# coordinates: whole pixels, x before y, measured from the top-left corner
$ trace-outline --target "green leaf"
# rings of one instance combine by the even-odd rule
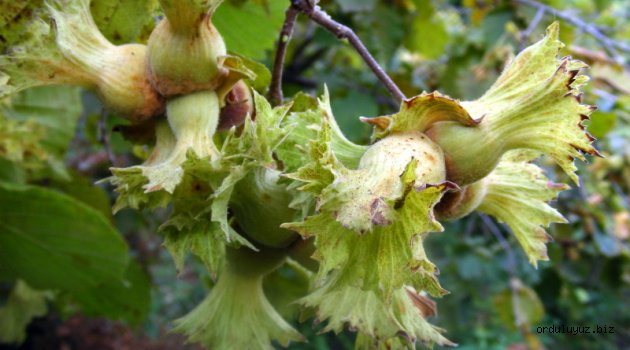
[[[617,116],[615,112],[605,112],[595,111],[591,116],[590,122],[587,128],[588,132],[597,138],[601,138],[605,137],[607,133],[614,129],[617,122]]]
[[[0,275],[4,279],[22,278],[30,285],[39,289],[78,290],[97,285],[103,281],[121,279],[128,261],[126,243],[103,215],[86,205],[59,193],[37,187],[0,183]]]
[[[500,10],[498,11],[493,11],[487,14],[483,19],[482,25],[482,29],[483,37],[487,47],[491,47],[495,45],[499,39],[506,31],[506,25],[512,19],[512,15],[509,11]]]
[[[370,126],[361,122],[357,116],[373,116],[378,114],[378,106],[372,95],[366,94],[351,90],[347,95],[342,98],[336,98],[331,101],[332,108],[335,112],[335,117],[343,133],[353,142],[364,142],[369,139]]]
[[[525,285],[518,279],[515,279],[510,282],[513,287],[505,290],[494,297],[494,303],[500,318],[503,323],[507,328],[515,330],[524,327],[527,329],[532,326],[539,324],[542,320],[544,316],[544,307],[539,297],[533,289]]]
[[[114,43],[121,44],[133,42],[143,41],[147,38],[140,37],[143,33],[148,33],[155,23],[153,16],[158,8],[158,4],[157,0],[93,0],[90,5],[92,14],[95,22],[104,36]]]
[[[265,58],[267,51],[273,48],[284,19],[284,12],[289,4],[282,1],[270,1],[267,6],[249,1],[239,4],[225,3],[219,7],[213,16],[212,21],[224,39],[227,47],[232,51],[237,53],[257,60]]]
[[[110,201],[107,193],[100,187],[94,185],[92,179],[81,175],[77,172],[71,172],[71,180],[67,181],[56,180],[51,183],[52,187],[85,204],[100,212],[105,217],[111,220],[112,218],[112,213]]]
[[[142,268],[137,262],[132,260],[129,263],[122,279],[118,278],[104,281],[93,287],[77,291],[72,293],[75,300],[81,308],[82,313],[88,316],[99,316],[114,320],[124,320],[133,325],[139,325],[146,317],[148,313],[151,301],[151,297],[150,293],[151,287],[149,276],[144,272]]]
[[[15,44],[21,39],[33,18],[35,13],[43,4],[43,0],[14,0],[10,1],[3,1],[0,5],[0,52],[4,52],[9,47]]]
[[[26,182],[26,174],[23,168],[17,164],[9,161],[5,159],[0,158],[0,182],[6,182],[17,183],[22,184]]]
[[[9,107],[2,108],[0,112],[5,114],[8,118],[23,121],[30,120],[42,126],[46,130],[42,142],[45,149],[53,155],[60,158],[64,155],[75,133],[77,122],[82,112],[80,88],[51,86],[34,88],[24,91],[12,99]]]
[[[413,19],[404,45],[410,50],[421,54],[428,59],[436,59],[442,55],[450,37],[444,23],[439,17],[434,9],[431,1],[414,1],[417,7],[417,14]]]
[[[0,309],[0,343],[13,343],[18,344],[24,341],[26,337],[26,328],[33,318],[45,315],[47,311],[46,298],[46,292],[38,291],[31,288],[23,280],[17,280],[6,302]]]
[[[340,0],[338,2],[342,12],[353,12],[368,11],[368,12],[373,10],[376,4],[376,0]]]
[[[31,120],[23,121],[18,121],[6,118],[0,111],[0,157],[8,161],[13,162],[25,169],[37,169],[42,167],[48,155],[40,144],[45,131],[39,124],[35,123]]]

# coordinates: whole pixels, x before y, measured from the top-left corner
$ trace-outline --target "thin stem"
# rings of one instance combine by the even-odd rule
[[[398,102],[402,102],[406,97],[399,88],[376,61],[352,29],[340,23],[335,21],[324,11],[308,0],[292,0],[292,7],[307,15],[313,21],[332,33],[340,39],[347,39],[349,43],[353,46],[358,53],[381,82]]]
[[[527,41],[542,19],[544,15],[545,11],[543,8],[538,8],[536,13],[534,17],[528,26],[525,30],[521,32],[521,39],[520,37],[521,45],[521,51],[524,49],[527,44]]]
[[[623,61],[623,57],[617,54],[617,50],[620,50],[624,52],[630,53],[630,45],[611,39],[601,32],[595,25],[586,22],[576,16],[556,9],[533,0],[516,0],[516,2],[525,5],[544,11],[573,25],[580,29],[582,31],[592,36],[600,42],[605,50],[613,57]]]
[[[515,323],[517,328],[521,329],[522,334],[526,339],[526,334],[522,332],[521,326],[524,323],[520,311],[518,293],[519,286],[521,282],[516,275],[516,260],[515,255],[507,241],[502,234],[499,228],[488,216],[481,214],[480,216],[484,225],[498,241],[502,248],[507,253],[507,269],[510,276],[510,280],[509,285],[511,293],[512,306],[515,319]]]
[[[98,125],[98,137],[99,141],[103,146],[106,153],[108,159],[112,166],[116,167],[117,163],[116,159],[113,154],[111,147],[110,140],[107,131],[107,124],[108,114],[107,110],[103,107],[100,117]]]
[[[502,248],[507,254],[507,269],[509,274],[511,278],[515,278],[517,273],[516,270],[516,260],[515,255],[509,244],[503,236],[498,227],[487,215],[479,214],[482,221],[485,226],[492,234],[498,241]]]
[[[269,98],[274,106],[280,105],[283,101],[282,82],[283,68],[287,47],[293,33],[296,19],[299,11],[291,5],[286,11],[285,16],[285,20],[279,36],[274,63],[271,85],[270,84]]]

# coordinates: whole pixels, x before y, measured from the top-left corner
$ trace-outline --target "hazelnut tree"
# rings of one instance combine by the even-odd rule
[[[436,299],[447,295],[424,239],[443,231],[442,222],[461,219],[475,212],[484,213],[508,225],[532,266],[547,259],[548,225],[567,222],[561,213],[548,204],[570,186],[551,181],[535,160],[546,155],[579,186],[574,159],[585,161],[587,155],[599,156],[583,123],[596,108],[583,103],[581,89],[588,81],[585,62],[560,55],[559,22],[551,23],[544,36],[510,60],[491,87],[479,98],[464,102],[436,91],[406,97],[350,29],[335,22],[312,1],[290,1],[278,44],[268,100],[264,95],[270,74],[254,60],[232,53],[214,23],[222,0],[159,0],[159,18],[144,43],[114,44],[104,36],[92,15],[90,0],[47,0],[25,24],[13,44],[0,58],[0,96],[10,104],[12,95],[43,85],[75,85],[93,91],[107,109],[129,120],[121,129],[131,143],[152,145],[141,164],[111,168],[111,175],[101,180],[116,189],[114,213],[126,208],[161,210],[159,233],[178,270],[184,271],[188,254],[201,260],[215,283],[202,303],[174,322],[174,331],[184,334],[188,340],[213,349],[271,349],[275,343],[285,346],[305,339],[277,309],[264,288],[268,275],[287,265],[302,276],[302,287],[309,292],[294,300],[304,316],[324,323],[323,332],[356,331],[355,348],[414,348],[416,344],[454,346],[446,331],[430,323]],[[13,296],[29,307],[24,320],[12,320],[17,335],[30,318],[45,313],[47,300],[68,293],[89,309],[79,295],[107,280],[118,284],[135,271],[127,269],[125,244],[106,221],[88,206],[27,184],[0,182],[6,216],[0,224],[0,278],[14,282]],[[359,120],[373,127],[370,144],[358,144],[348,140],[337,123],[327,90],[317,99],[301,93],[285,100],[282,93],[283,61],[296,17],[301,13],[350,42],[399,104],[398,112]],[[39,131],[24,124],[1,119],[8,136],[0,141],[0,154],[28,159],[32,168],[43,167],[55,172],[39,142]],[[40,211],[55,221],[21,222],[22,213]],[[29,261],[30,254],[50,254],[50,266],[33,266]],[[0,331],[0,340],[20,340],[19,336]],[[54,278],[59,272],[73,275],[67,281]]]

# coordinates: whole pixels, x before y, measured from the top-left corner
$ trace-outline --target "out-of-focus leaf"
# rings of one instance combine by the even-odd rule
[[[21,37],[24,33],[26,28],[33,18],[35,12],[43,5],[43,0],[13,0],[9,1],[4,1],[0,2],[0,52],[15,44]]]
[[[38,124],[31,120],[27,121],[18,121],[6,118],[0,111],[0,157],[19,165],[26,169],[35,169],[41,167],[48,156],[47,153],[39,143],[44,136],[45,130]]]
[[[34,290],[21,280],[17,280],[9,296],[5,305],[0,308],[0,343],[22,343],[26,337],[26,328],[32,319],[35,317],[43,316],[47,311],[46,298],[46,293],[41,291]]]
[[[142,33],[149,33],[148,29],[153,27],[155,22],[152,15],[158,8],[158,4],[157,0],[93,0],[90,4],[92,14],[95,22],[103,34],[111,41],[116,44],[143,41],[148,38],[141,38]]]
[[[48,86],[26,90],[12,99],[9,107],[2,107],[1,112],[11,119],[20,120],[32,120],[45,128],[45,135],[41,144],[53,155],[60,157],[64,155],[75,133],[77,122],[82,112],[82,106],[79,88],[71,87]]]
[[[419,53],[429,59],[434,59],[443,54],[449,38],[448,32],[433,7],[432,2],[428,1],[414,1],[416,5],[417,15],[415,16],[407,33],[405,45],[409,50]]]
[[[91,208],[71,198],[53,191],[30,186],[0,183],[0,278],[5,279],[21,278],[34,287],[40,289],[78,290],[93,286],[106,280],[121,279],[128,261],[126,243],[103,215]]]
[[[604,83],[605,86],[610,86],[622,93],[620,94],[630,95],[630,70],[608,64],[596,63],[591,68],[591,74],[595,83]]]
[[[471,10],[471,19],[473,24],[477,25],[482,22],[482,21],[488,12],[493,9],[495,5],[495,1],[491,0],[464,0],[463,5]]]
[[[273,48],[284,19],[284,12],[289,5],[289,2],[279,1],[270,1],[267,6],[251,2],[247,2],[240,4],[225,3],[218,8],[212,19],[213,23],[222,35],[226,43],[228,49],[242,55],[248,56],[253,59],[261,59],[265,57],[266,51]]]
[[[112,215],[111,204],[106,192],[102,188],[95,185],[93,183],[89,178],[82,176],[78,172],[71,173],[71,181],[53,181],[52,186],[71,197],[87,205],[100,212],[106,218],[111,219]]]
[[[370,126],[359,121],[359,117],[363,116],[368,117],[378,116],[378,106],[371,95],[365,94],[352,90],[344,97],[331,100],[332,110],[335,111],[335,116],[340,127],[344,135],[351,141],[360,143],[369,137]]]
[[[485,43],[487,47],[493,46],[503,34],[505,32],[506,24],[511,20],[512,16],[511,12],[503,10],[498,10],[490,13],[484,17],[482,24],[482,30]]]
[[[620,254],[622,249],[622,245],[620,241],[614,236],[606,233],[595,232],[594,235],[594,240],[599,251],[603,254],[608,257],[612,257],[616,256]]]
[[[545,313],[543,305],[540,299],[534,290],[524,284],[519,280],[514,279],[510,282],[513,289],[507,289],[495,296],[494,301],[498,314],[503,323],[503,325],[510,329],[516,329],[521,326],[528,327],[540,323]]]
[[[0,159],[0,182],[23,183],[26,181],[26,174],[23,168],[12,162],[5,159]]]
[[[138,325],[144,320],[149,310],[151,300],[150,291],[150,279],[139,264],[134,261],[130,261],[123,279],[111,279],[99,284],[94,287],[78,291],[73,294],[83,313],[89,316],[104,316],[110,319],[118,320],[121,319],[126,321],[133,325]]]
[[[400,46],[405,34],[406,30],[404,26],[403,17],[393,8],[389,5],[384,5],[379,3],[375,10],[366,14],[365,20],[361,19],[368,27],[365,31],[364,40],[368,46],[374,53],[377,59],[385,64],[393,58],[393,55]]]
[[[338,3],[340,7],[343,12],[352,12],[369,11],[373,11],[376,4],[376,0],[339,0]]]
[[[596,111],[591,115],[590,122],[588,126],[588,132],[598,139],[605,137],[607,133],[615,127],[617,119],[615,112],[604,112]]]

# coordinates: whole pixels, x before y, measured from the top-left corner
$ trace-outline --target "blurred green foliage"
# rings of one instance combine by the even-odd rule
[[[562,193],[556,205],[571,223],[552,226],[549,231],[556,241],[548,245],[550,262],[540,263],[537,270],[530,266],[506,227],[493,225],[476,214],[454,223],[446,223],[446,232],[430,236],[427,252],[440,268],[442,285],[453,293],[437,301],[438,315],[431,320],[448,331],[447,337],[460,344],[459,349],[522,349],[540,344],[553,349],[630,349],[630,107],[630,72],[627,52],[620,54],[626,65],[615,64],[595,38],[562,21],[561,38],[566,45],[561,55],[571,55],[590,64],[591,83],[586,89],[584,102],[598,106],[588,126],[604,156],[580,167],[582,186]],[[0,317],[21,304],[12,303],[11,287],[58,290],[49,296],[52,312],[67,316],[79,310],[89,316],[102,316],[141,326],[145,334],[160,338],[170,327],[167,322],[186,313],[204,297],[204,290],[213,283],[198,261],[177,276],[171,259],[160,246],[161,238],[154,235],[162,216],[125,210],[112,218],[108,208],[115,195],[107,186],[90,184],[108,175],[109,160],[103,148],[100,132],[124,121],[111,114],[106,125],[101,125],[101,107],[94,96],[70,87],[30,89],[0,107],[0,229],[11,228],[11,212],[44,204],[46,213],[54,214],[56,210],[75,210],[79,225],[91,219],[99,225],[95,232],[64,222],[58,240],[69,239],[74,230],[82,232],[90,244],[107,245],[98,239],[103,235],[123,236],[130,250],[125,254],[125,242],[110,241],[111,254],[104,263],[84,245],[71,257],[49,258],[36,264],[53,269],[38,278],[24,281],[17,279],[6,250],[12,243],[10,235],[0,231]],[[478,97],[491,85],[507,62],[520,49],[540,38],[554,16],[547,14],[536,24],[537,10],[514,1],[475,0],[322,0],[320,6],[334,18],[352,28],[408,97],[433,89],[463,100]],[[368,143],[371,129],[357,120],[360,115],[370,117],[397,112],[397,105],[352,48],[301,16],[288,50],[283,91],[288,98],[301,90],[318,95],[327,85],[336,119],[351,141]],[[271,67],[274,45],[289,2],[277,0],[228,1],[216,15],[216,24],[231,50]],[[157,15],[156,1],[94,0],[92,10],[101,29],[113,42],[145,41],[154,21],[128,21],[132,13]],[[594,24],[611,39],[630,42],[630,5],[625,0],[550,0],[543,3]],[[42,2],[22,0],[0,16],[1,51],[18,39],[20,31],[32,9]],[[318,326],[309,321],[298,326],[309,342],[290,346],[294,349],[352,349],[353,333],[317,335]],[[284,300],[279,294],[303,296],[298,283],[302,272],[288,267],[273,274],[266,290],[271,301]],[[539,334],[538,326],[614,326],[614,334]],[[115,132],[110,139],[117,163],[134,164],[147,149],[130,146]],[[18,155],[6,151],[8,123],[33,130]],[[567,182],[566,176],[543,160],[552,181]],[[282,314],[297,321],[298,313],[292,305],[276,305]],[[27,190],[33,203],[13,201],[10,193]],[[41,316],[41,294],[27,294],[39,304],[24,313]],[[56,276],[55,263],[66,264],[67,271],[78,270],[77,275]],[[31,226],[19,227],[32,233],[35,244],[38,230],[36,219]],[[507,250],[496,237],[496,231],[510,243]],[[61,242],[39,242],[40,249]],[[26,242],[17,252],[28,253]]]

